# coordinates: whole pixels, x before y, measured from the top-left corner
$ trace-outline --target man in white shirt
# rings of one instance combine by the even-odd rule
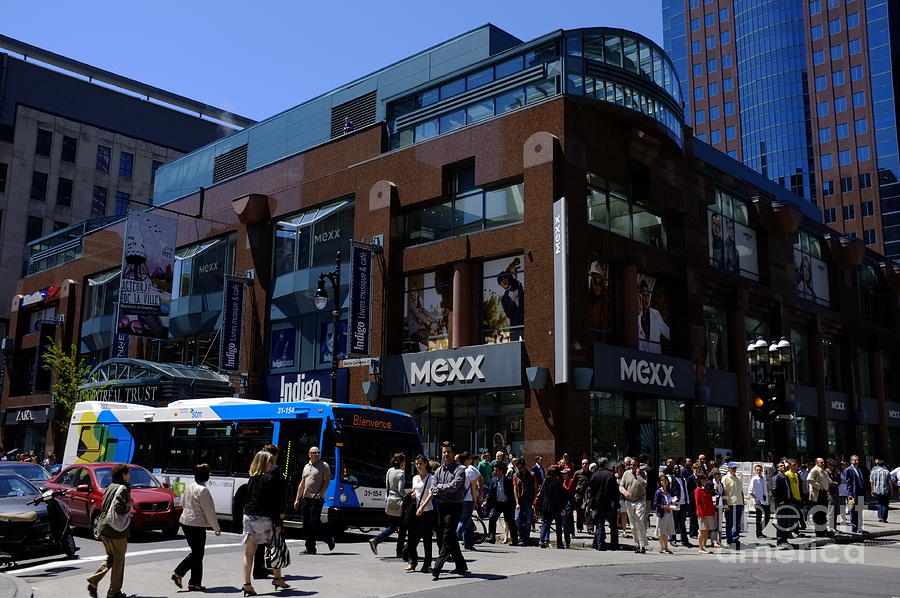
[[[463,543],[463,547],[468,550],[474,550],[474,524],[472,520],[473,506],[481,503],[475,500],[480,500],[482,481],[482,477],[477,467],[472,466],[472,457],[467,451],[457,455],[457,461],[465,467],[465,483],[466,493],[463,499],[460,520],[456,532],[457,538]]]
[[[652,297],[652,290],[647,280],[643,279],[639,283],[640,312],[638,316],[639,347],[640,351],[658,354],[662,353],[661,338],[665,337],[667,341],[671,338],[669,327],[658,310],[650,306]]]
[[[769,498],[769,491],[767,481],[764,475],[762,465],[758,464],[753,468],[755,473],[750,482],[750,495],[755,500],[756,523],[756,538],[765,538],[763,531],[770,521],[771,516]]]

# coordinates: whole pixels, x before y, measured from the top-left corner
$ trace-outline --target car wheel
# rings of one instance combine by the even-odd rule
[[[171,540],[175,539],[178,535],[179,530],[179,526],[177,525],[170,527],[162,529],[163,538],[167,540]]]
[[[100,512],[95,512],[91,517],[91,523],[89,531],[91,536],[94,540],[100,541],[100,530],[98,525],[98,521],[100,517]]]

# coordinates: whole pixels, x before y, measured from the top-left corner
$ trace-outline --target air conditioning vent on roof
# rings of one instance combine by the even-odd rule
[[[246,144],[214,157],[214,161],[213,184],[245,172],[247,167],[247,155],[248,147]]]
[[[355,130],[371,124],[375,122],[376,118],[376,92],[373,91],[332,108],[331,119],[331,139],[341,136],[343,133],[345,117],[351,117]]]

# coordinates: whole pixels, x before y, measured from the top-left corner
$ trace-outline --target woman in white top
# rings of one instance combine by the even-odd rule
[[[415,462],[415,466],[418,473],[413,479],[411,495],[415,505],[415,512],[409,523],[408,565],[405,569],[406,573],[415,571],[418,564],[417,546],[420,540],[424,543],[424,560],[422,571],[430,572],[432,557],[432,536],[436,521],[436,514],[432,500],[431,488],[434,482],[434,478],[431,471],[438,466],[435,462],[429,463],[424,455],[417,455]]]
[[[189,591],[202,591],[206,589],[201,585],[206,538],[206,528],[212,528],[216,536],[221,536],[221,531],[215,511],[214,501],[206,484],[210,477],[210,468],[208,464],[199,464],[194,469],[195,481],[189,485],[182,496],[183,511],[180,519],[186,539],[191,551],[175,569],[171,577],[176,586],[182,589],[182,577],[191,570],[188,586]]]

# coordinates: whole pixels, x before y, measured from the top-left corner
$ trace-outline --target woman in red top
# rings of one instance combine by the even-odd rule
[[[700,553],[706,554],[710,553],[706,548],[707,539],[710,531],[715,525],[715,507],[711,497],[706,488],[707,476],[701,473],[697,477],[697,486],[694,491],[694,495],[696,507],[696,512],[699,524],[699,536],[698,541]]]
[[[570,547],[571,538],[574,534],[575,481],[569,468],[562,469],[562,476],[563,480],[562,485],[565,499],[564,518],[564,531],[565,543],[566,549]]]

